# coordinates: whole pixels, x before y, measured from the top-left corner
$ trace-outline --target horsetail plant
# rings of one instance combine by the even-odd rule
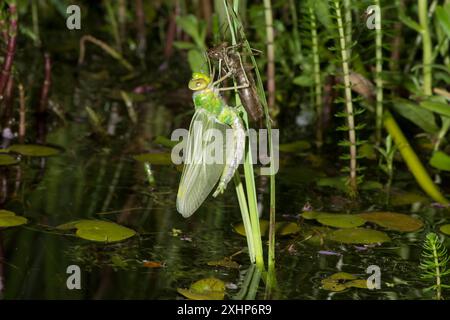
[[[432,45],[431,36],[429,28],[428,7],[428,0],[418,0],[419,19],[422,36],[423,66],[423,91],[425,95],[430,96],[432,95]]]
[[[372,10],[375,10],[375,26],[376,64],[375,82],[376,86],[376,135],[375,133],[376,140],[376,144],[379,145],[381,141],[382,136],[383,106],[383,82],[382,78],[383,66],[383,45],[382,38],[381,17],[381,13],[380,0],[374,0],[375,8]]]
[[[443,299],[442,292],[442,288],[450,288],[450,286],[442,283],[443,278],[450,275],[450,269],[447,268],[447,264],[449,263],[450,259],[446,248],[435,233],[428,233],[423,245],[422,260],[420,264],[420,267],[423,271],[421,278],[429,281],[434,281],[433,285],[425,289],[426,291],[435,290],[435,299],[439,300]]]
[[[344,87],[345,96],[344,100],[346,111],[337,113],[336,117],[346,117],[347,121],[347,125],[339,127],[338,130],[347,131],[349,139],[340,142],[339,144],[345,147],[349,147],[349,154],[341,156],[342,159],[349,160],[349,166],[345,171],[349,171],[348,190],[350,196],[355,197],[358,192],[358,185],[359,181],[357,172],[362,169],[357,167],[357,145],[362,143],[361,141],[357,142],[356,131],[362,128],[364,126],[356,126],[355,121],[355,116],[363,111],[355,111],[353,104],[352,91],[352,86],[350,78],[350,68],[349,64],[351,60],[349,53],[350,44],[347,41],[346,33],[345,29],[347,20],[344,23],[342,12],[342,0],[332,0],[332,6],[335,12],[335,16],[338,32],[338,36],[337,40],[340,53],[342,67]]]

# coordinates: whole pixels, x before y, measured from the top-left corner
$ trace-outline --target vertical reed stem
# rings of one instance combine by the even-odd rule
[[[423,90],[425,95],[430,96],[432,95],[432,70],[431,66],[432,62],[432,45],[430,32],[429,28],[428,9],[428,0],[418,0],[419,20],[422,31],[423,65]]]
[[[375,4],[379,9],[379,17],[376,12],[375,20],[376,44],[376,73],[375,77],[376,87],[376,144],[380,146],[382,135],[383,107],[383,83],[382,76],[383,66],[382,43],[381,17],[381,11],[380,0],[375,0]]]
[[[267,57],[267,79],[268,101],[268,106],[270,111],[274,111],[275,105],[275,94],[276,90],[275,75],[275,58],[274,35],[273,20],[272,11],[271,0],[264,0],[265,14],[266,33]]]

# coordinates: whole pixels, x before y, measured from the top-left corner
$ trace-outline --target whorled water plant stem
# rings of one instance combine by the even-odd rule
[[[275,55],[274,36],[274,32],[272,10],[271,0],[264,0],[265,15],[266,35],[267,57],[267,79],[268,101],[268,106],[270,111],[273,112],[275,107],[275,93],[276,89],[275,78]]]
[[[322,85],[320,65],[319,49],[317,31],[317,27],[316,18],[312,2],[308,2],[308,8],[310,19],[310,28],[312,48],[313,62],[314,84],[315,89],[314,94],[315,107],[317,116],[316,121],[316,139],[317,147],[320,148],[323,143],[322,109]]]
[[[349,173],[349,192],[351,196],[356,196],[358,191],[357,170],[357,148],[356,135],[352,94],[349,63],[350,59],[344,26],[341,9],[341,0],[333,0],[334,7],[336,14],[336,18],[339,36],[339,47],[341,55],[345,92],[345,101],[348,132],[349,141],[344,144],[349,146],[350,151],[349,162],[350,160]]]
[[[420,26],[422,30],[422,46],[423,50],[422,54],[423,64],[423,91],[425,95],[430,96],[432,95],[432,47],[431,36],[429,28],[428,9],[428,0],[418,0],[419,20]]]
[[[380,0],[375,0],[375,6],[377,6],[379,12],[375,12],[375,26],[376,40],[375,38],[376,46],[376,72],[375,76],[376,92],[376,143],[378,146],[381,142],[383,120],[383,81],[382,77],[383,67],[383,55],[382,51],[383,47],[382,40],[381,14]]]

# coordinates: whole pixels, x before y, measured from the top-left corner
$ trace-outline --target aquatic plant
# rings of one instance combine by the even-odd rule
[[[443,278],[450,275],[450,270],[447,266],[450,260],[450,257],[447,252],[447,249],[435,233],[428,233],[423,245],[422,258],[420,265],[420,269],[422,269],[422,273],[421,278],[428,281],[433,281],[435,284],[425,289],[428,291],[433,290],[435,293],[435,299],[439,300],[443,299],[442,293],[442,289],[446,288],[450,288],[450,285],[443,284]]]

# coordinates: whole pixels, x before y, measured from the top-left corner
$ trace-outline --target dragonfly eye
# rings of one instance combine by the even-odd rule
[[[190,89],[195,91],[200,90],[202,90],[206,88],[208,84],[204,79],[192,79],[189,83],[189,87]]]

